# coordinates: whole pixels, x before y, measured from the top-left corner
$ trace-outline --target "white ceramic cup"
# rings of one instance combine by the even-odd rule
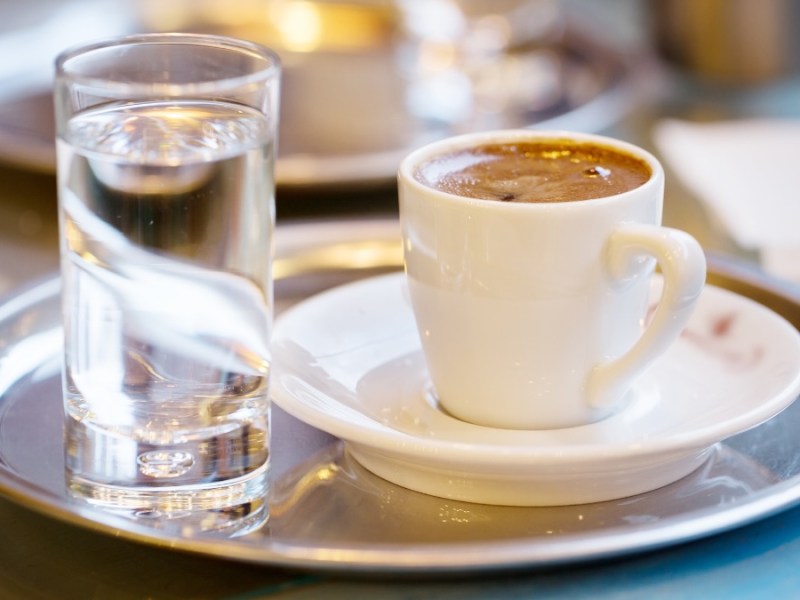
[[[399,172],[400,217],[409,292],[431,380],[440,406],[456,418],[496,428],[545,429],[583,425],[602,419],[626,403],[632,383],[680,334],[705,283],[705,257],[697,241],[684,232],[661,226],[664,180],[663,168],[651,154],[626,142],[589,134],[524,130],[510,130],[469,134],[435,142],[411,153],[401,164]],[[650,179],[633,190],[599,199],[553,203],[517,203],[467,198],[432,189],[414,178],[415,169],[431,157],[487,143],[534,141],[544,139],[590,141],[646,160],[652,171]],[[656,261],[664,277],[663,292],[652,319],[648,319],[650,282]]]

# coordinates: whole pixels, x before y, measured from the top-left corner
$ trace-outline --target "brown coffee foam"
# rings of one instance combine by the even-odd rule
[[[543,203],[577,201],[607,197],[634,189],[645,183],[652,175],[651,167],[643,160],[619,150],[591,142],[577,142],[570,140],[542,140],[544,141],[489,144],[481,145],[435,156],[418,166],[414,177],[426,186],[460,196],[479,199],[518,202]]]

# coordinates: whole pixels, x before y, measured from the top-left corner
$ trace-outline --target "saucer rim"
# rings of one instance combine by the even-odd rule
[[[718,422],[665,437],[617,444],[597,444],[573,446],[555,444],[537,445],[482,443],[424,438],[393,428],[365,413],[332,397],[333,401],[359,413],[378,428],[368,430],[354,423],[337,417],[328,412],[319,411],[300,401],[277,380],[287,377],[278,354],[273,363],[274,381],[271,394],[276,404],[291,415],[344,441],[405,457],[415,457],[427,452],[426,460],[440,464],[463,464],[465,459],[483,466],[558,465],[596,465],[616,459],[647,458],[658,455],[680,454],[705,448],[770,420],[793,403],[800,393],[800,333],[787,319],[759,303],[735,292],[706,283],[699,302],[712,302],[715,297],[724,297],[743,306],[746,310],[771,320],[786,334],[785,342],[794,344],[796,370],[793,378],[765,402],[753,402],[750,410]],[[280,340],[284,325],[335,297],[353,294],[365,286],[396,286],[402,295],[405,275],[401,272],[375,276],[332,288],[298,303],[276,320],[273,339]],[[526,430],[507,430],[464,422],[440,413],[466,426],[482,428],[500,432]],[[300,372],[287,373],[305,383]],[[417,343],[414,353],[422,352]],[[652,373],[644,373],[643,378],[652,377]],[[416,337],[416,329],[408,330]],[[596,423],[579,427],[594,427]]]

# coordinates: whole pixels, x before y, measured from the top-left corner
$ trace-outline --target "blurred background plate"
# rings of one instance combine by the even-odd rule
[[[408,80],[401,75],[397,57],[400,22],[395,3],[385,0],[174,0],[170,1],[36,0],[21,4],[11,0],[0,1],[0,160],[26,169],[50,173],[55,171],[53,107],[51,95],[52,61],[62,48],[98,38],[143,31],[193,31],[223,34],[260,42],[277,49],[284,63],[280,149],[277,171],[278,185],[306,187],[371,183],[384,184],[393,179],[399,159],[410,149],[428,141],[454,133],[489,127],[547,127],[598,131],[624,117],[639,100],[647,71],[644,55],[616,49],[608,37],[590,34],[565,4],[544,0],[530,0],[531,36],[515,44],[490,71],[513,86],[513,104],[497,107],[488,120],[466,118],[443,124],[417,118],[406,109]]]

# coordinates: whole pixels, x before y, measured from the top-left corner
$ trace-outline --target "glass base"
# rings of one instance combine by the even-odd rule
[[[267,486],[267,469],[265,464],[263,469],[242,481],[227,482],[212,488],[193,487],[179,488],[127,488],[104,485],[74,477],[69,478],[69,492],[74,500],[102,508],[111,514],[134,521],[139,525],[174,535],[191,536],[198,534],[217,534],[223,537],[235,537],[247,534],[263,526],[268,520],[269,510],[266,498]]]
[[[159,529],[178,527],[183,531],[218,531],[230,535],[252,530],[265,522],[268,516],[266,497],[268,486],[269,459],[266,421],[261,424],[251,424],[223,434],[182,444],[154,445],[111,434],[70,417],[66,417],[66,484],[70,495],[76,499]]]

